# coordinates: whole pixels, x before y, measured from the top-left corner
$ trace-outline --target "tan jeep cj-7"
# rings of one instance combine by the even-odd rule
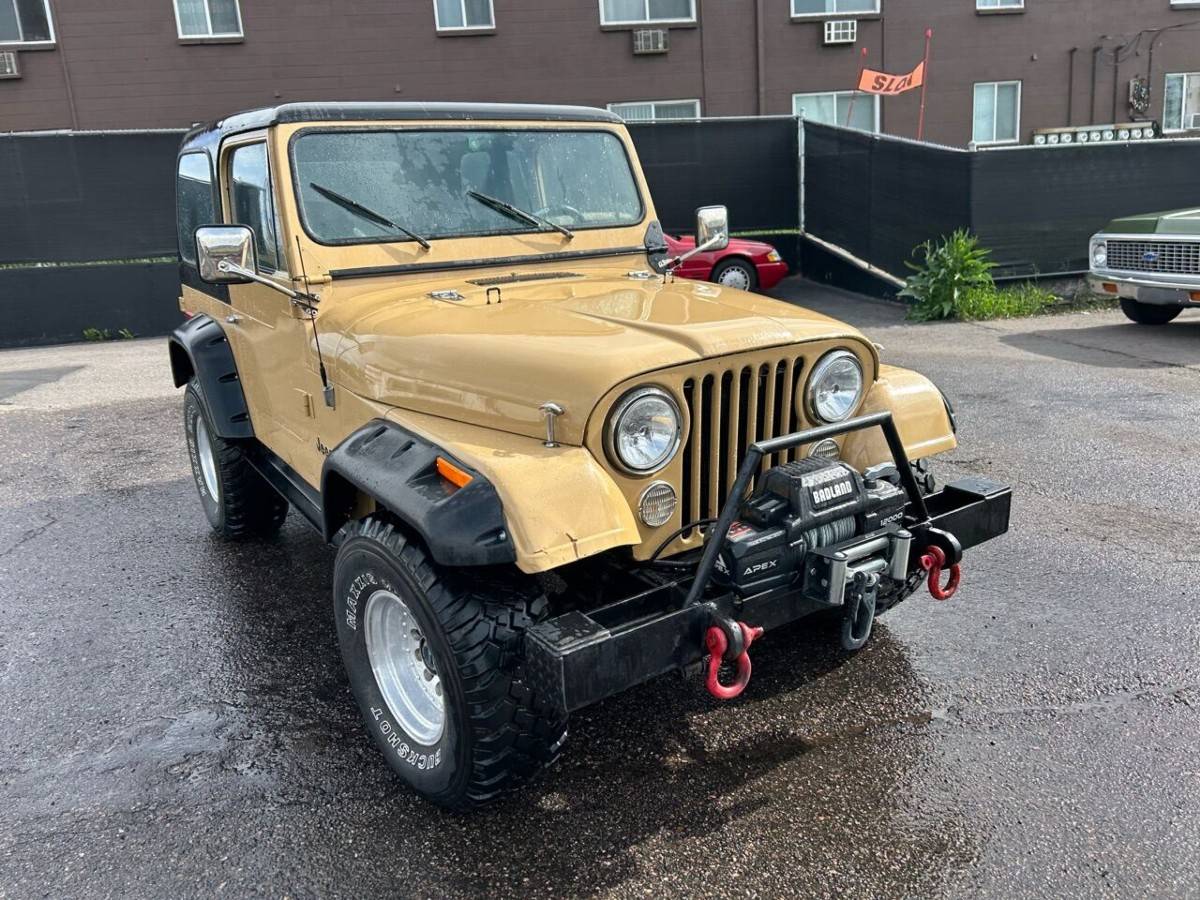
[[[334,612],[348,677],[367,724],[391,766],[423,796],[453,807],[484,802],[552,763],[564,743],[569,713],[671,670],[698,674],[716,698],[736,697],[750,681],[750,644],[766,630],[823,610],[841,619],[841,642],[852,651],[868,641],[874,619],[927,582],[936,597],[955,591],[963,551],[1008,530],[1008,488],[972,478],[935,490],[925,459],[955,447],[953,411],[939,390],[919,374],[881,364],[877,347],[851,327],[797,307],[728,288],[677,279],[630,136],[617,117],[591,108],[391,103],[289,105],[239,114],[187,135],[177,164],[183,324],[170,339],[175,384],[185,387],[185,425],[195,482],[212,529],[226,538],[273,534],[292,506],[335,546]],[[696,250],[721,249],[729,239],[725,209],[706,206],[697,212]]]

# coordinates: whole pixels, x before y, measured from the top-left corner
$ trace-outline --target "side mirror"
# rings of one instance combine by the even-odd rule
[[[695,244],[698,251],[717,251],[726,249],[729,243],[729,231],[728,212],[726,206],[709,206],[700,208],[696,211],[696,229]]]
[[[239,225],[211,225],[198,228],[195,233],[196,250],[200,277],[204,282],[214,284],[243,284],[255,280],[257,266],[253,232],[250,227]]]

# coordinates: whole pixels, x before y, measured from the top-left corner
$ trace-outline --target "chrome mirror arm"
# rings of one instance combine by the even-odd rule
[[[217,269],[224,274],[235,275],[273,289],[289,297],[293,302],[306,307],[312,303],[315,298],[309,295],[298,292],[228,259],[222,259],[217,264]]]
[[[725,233],[721,232],[716,234],[707,241],[680,255],[666,261],[663,265],[663,271],[672,271],[680,265],[698,254],[723,245],[726,239]]]

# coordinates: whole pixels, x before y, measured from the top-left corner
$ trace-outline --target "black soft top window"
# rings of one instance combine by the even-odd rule
[[[179,251],[182,260],[192,266],[196,266],[195,232],[198,227],[218,222],[216,210],[211,162],[207,152],[191,152],[180,156],[177,171],[177,224]]]

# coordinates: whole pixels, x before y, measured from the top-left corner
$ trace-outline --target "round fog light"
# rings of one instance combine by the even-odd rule
[[[810,458],[818,458],[828,460],[838,460],[840,457],[840,450],[837,443],[832,439],[825,439],[812,446],[808,454]]]
[[[654,482],[644,491],[639,501],[639,513],[642,520],[648,527],[659,527],[670,521],[675,509],[677,500],[674,488],[666,482]]]

